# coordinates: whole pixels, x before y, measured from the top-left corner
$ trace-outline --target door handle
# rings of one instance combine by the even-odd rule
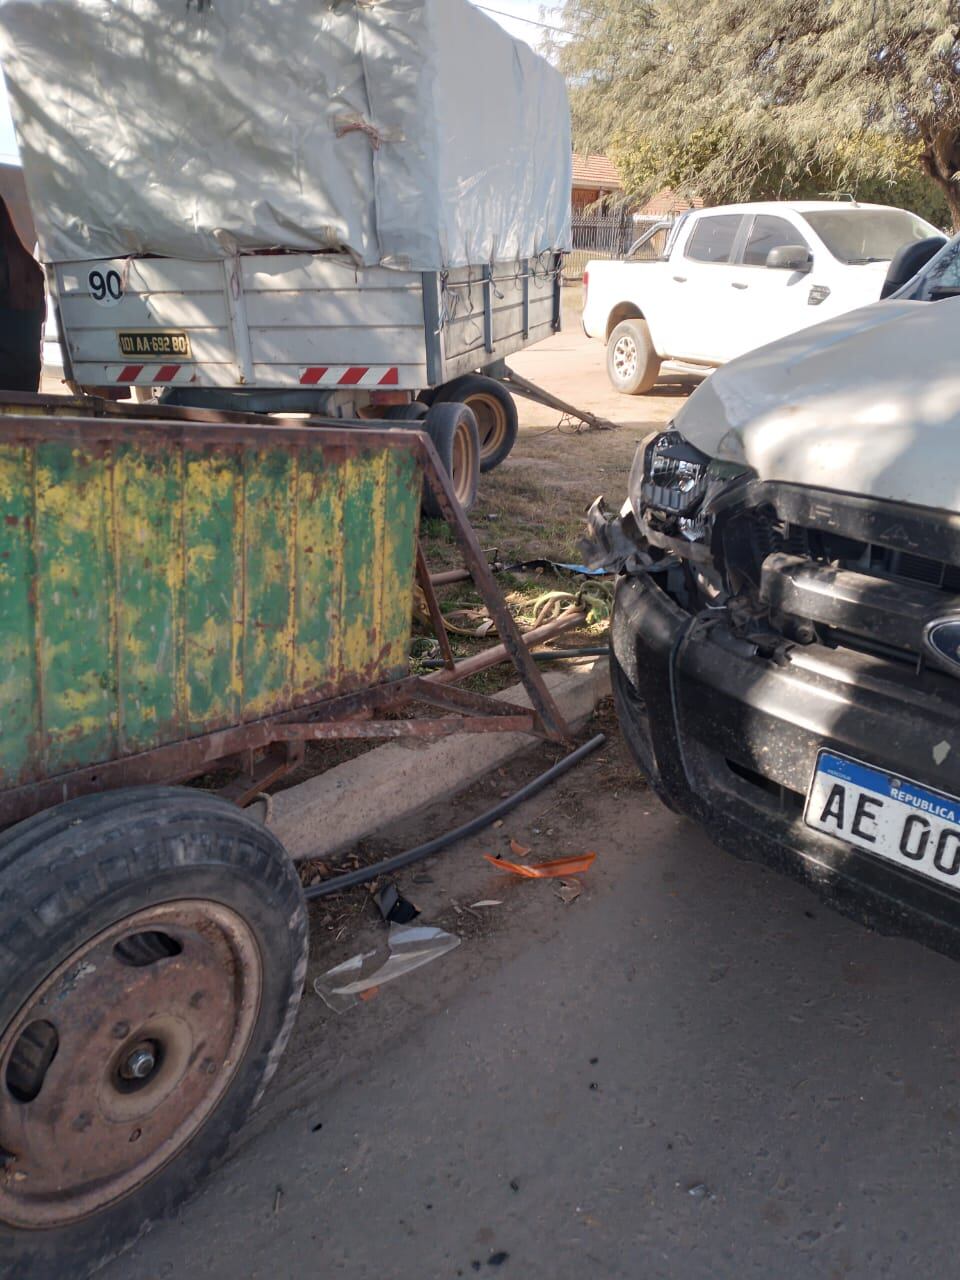
[[[679,275],[673,275],[673,280],[678,283],[685,283],[687,280],[687,278]]]
[[[731,287],[740,290],[744,290],[748,288],[748,284],[743,282],[731,282]]]

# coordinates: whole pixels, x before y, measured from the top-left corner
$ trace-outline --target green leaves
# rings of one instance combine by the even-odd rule
[[[630,194],[643,197],[667,186],[713,203],[753,198],[799,198],[850,191],[860,198],[908,205],[935,222],[960,224],[960,194],[953,176],[960,168],[960,20],[956,0],[765,0],[665,0],[641,6],[629,0],[565,0],[561,25],[575,33],[574,39],[552,51],[570,79],[577,147],[607,151],[619,161]]]

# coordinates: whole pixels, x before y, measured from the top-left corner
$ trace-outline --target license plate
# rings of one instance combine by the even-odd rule
[[[820,751],[804,814],[806,825],[941,883],[960,888],[960,800],[905,778],[824,749]]]
[[[192,359],[189,336],[183,331],[120,331],[118,335],[120,353],[125,357],[173,357],[181,359]]]

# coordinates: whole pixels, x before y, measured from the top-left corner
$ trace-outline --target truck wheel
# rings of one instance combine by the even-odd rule
[[[464,511],[469,511],[475,505],[479,480],[479,443],[476,418],[471,410],[465,404],[446,402],[432,405],[422,423],[422,427],[428,434],[440,458],[441,464],[450,477],[458,500]],[[443,512],[430,488],[425,487],[422,506],[426,516],[443,518]]]
[[[9,829],[0,839],[0,1270],[8,1280],[79,1276],[113,1256],[152,1219],[163,1217],[192,1192],[243,1122],[273,1074],[293,1024],[307,967],[307,916],[299,878],[279,842],[253,819],[219,798],[187,788],[140,787],[72,800]]]
[[[467,404],[477,419],[480,449],[480,472],[487,472],[499,465],[510,453],[516,442],[518,431],[518,411],[513,397],[503,384],[494,379],[480,375],[464,375],[439,388],[433,403],[453,401]]]
[[[623,320],[616,326],[610,336],[607,347],[607,371],[609,380],[616,390],[624,394],[637,395],[646,393],[653,389],[660,372],[661,362],[653,347],[646,321],[637,319]]]

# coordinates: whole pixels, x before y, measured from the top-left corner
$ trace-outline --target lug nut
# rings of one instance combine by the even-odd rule
[[[147,1042],[134,1047],[120,1067],[120,1074],[122,1078],[132,1081],[142,1081],[149,1077],[156,1066],[156,1056],[155,1047]]]

